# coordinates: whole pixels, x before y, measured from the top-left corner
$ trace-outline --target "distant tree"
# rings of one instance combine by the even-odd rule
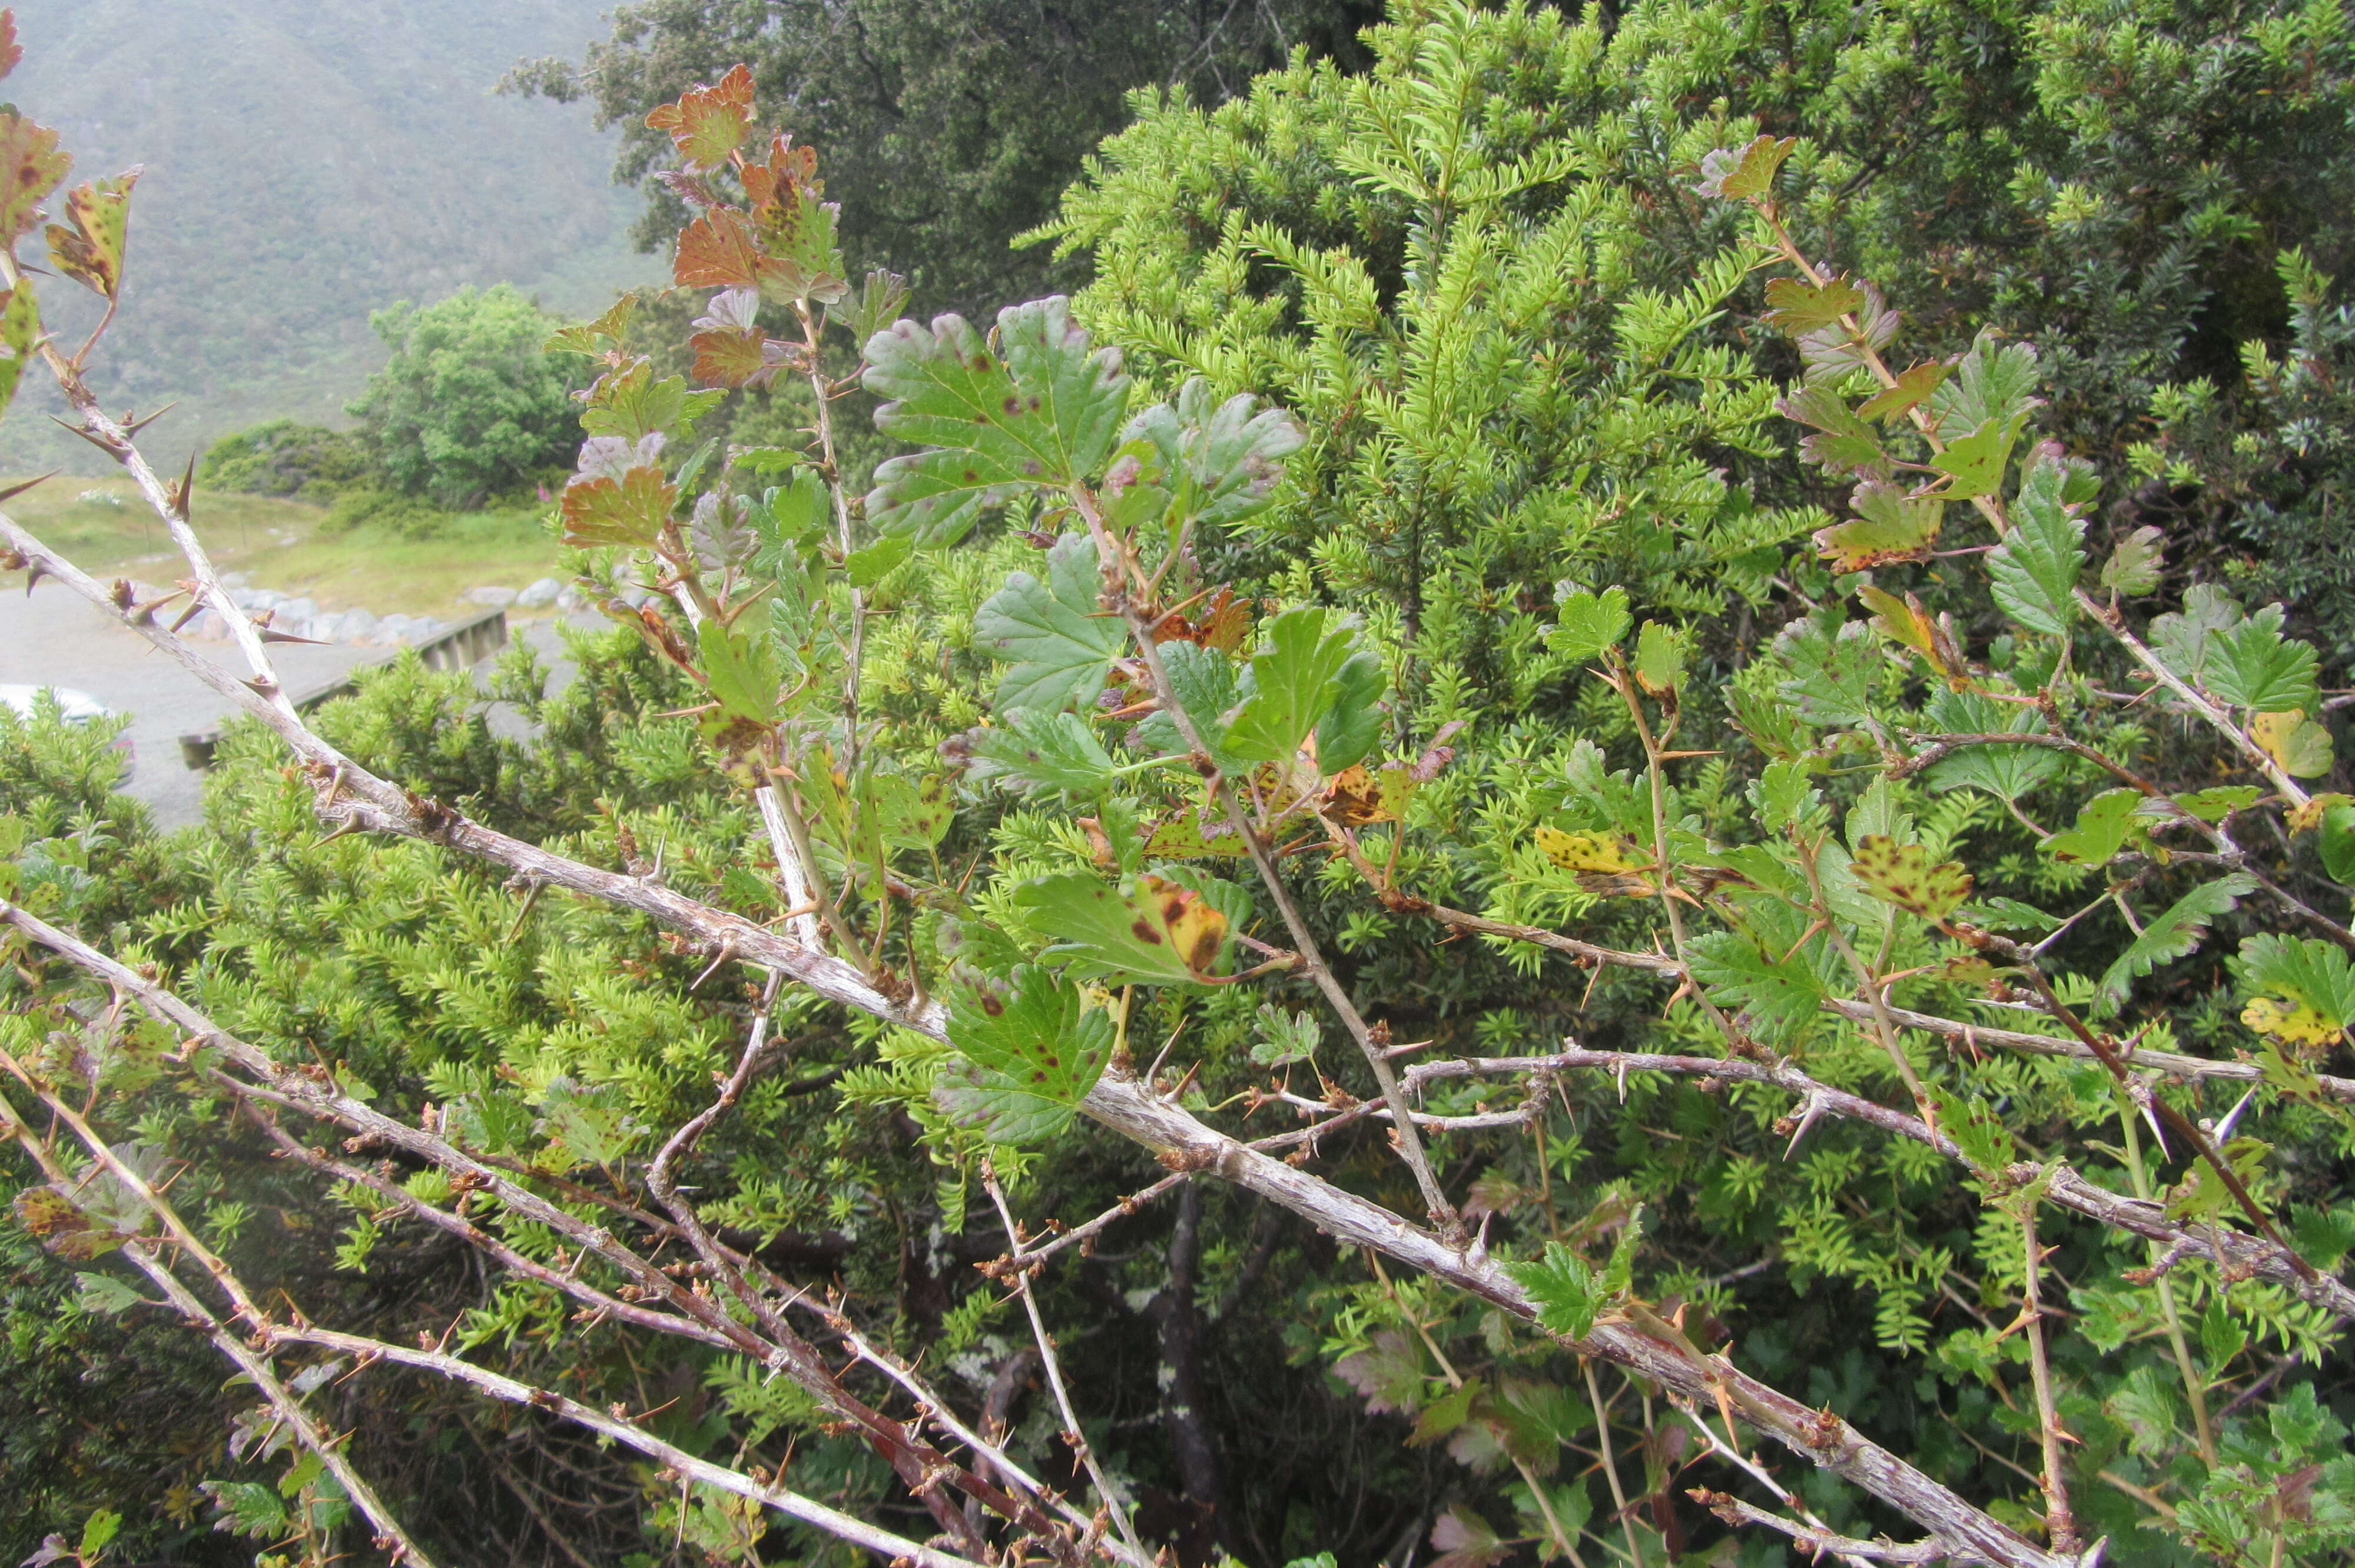
[[[331,500],[343,490],[374,477],[372,454],[359,432],[331,429],[282,418],[226,435],[207,448],[198,473],[199,482],[209,489],[316,500]]]
[[[477,504],[488,495],[528,483],[550,464],[563,464],[579,440],[578,417],[561,367],[541,351],[555,321],[509,284],[480,291],[469,287],[421,310],[405,301],[370,315],[370,325],[392,350],[391,358],[348,411],[358,418],[389,481],[397,489],[453,509]]]
[[[977,310],[1072,282],[1079,274],[1040,248],[1015,252],[1013,238],[1045,220],[1098,140],[1128,121],[1127,93],[1156,87],[1216,104],[1246,91],[1252,73],[1281,65],[1295,48],[1353,68],[1366,62],[1356,34],[1381,17],[1380,0],[645,0],[615,8],[613,36],[577,64],[554,58],[527,63],[508,78],[508,88],[564,100],[593,99],[602,120],[625,126],[616,177],[648,183],[654,199],[638,232],[646,249],[666,243],[682,220],[677,201],[651,176],[670,143],[643,124],[645,111],[743,61],[788,132],[824,149],[829,182],[862,196],[844,211],[843,239],[851,265],[909,269],[920,308]]]

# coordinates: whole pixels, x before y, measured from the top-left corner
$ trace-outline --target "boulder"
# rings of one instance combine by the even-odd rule
[[[336,618],[335,641],[346,644],[363,644],[374,641],[379,624],[378,616],[361,607],[354,607]]]
[[[514,604],[518,599],[518,591],[511,588],[489,586],[468,588],[461,597],[464,601],[484,608],[502,608]]]
[[[528,585],[516,596],[515,602],[519,608],[542,609],[557,604],[565,586],[553,577],[543,577]]]

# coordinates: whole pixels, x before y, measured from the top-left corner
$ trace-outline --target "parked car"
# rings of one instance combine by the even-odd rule
[[[94,697],[78,689],[57,686],[43,687],[27,684],[0,684],[0,704],[7,706],[21,719],[29,719],[34,715],[37,695],[45,689],[55,696],[66,722],[79,725],[95,723],[116,715]],[[135,747],[127,732],[110,740],[106,748],[120,755],[123,764],[115,786],[119,789],[131,783],[136,767]]]

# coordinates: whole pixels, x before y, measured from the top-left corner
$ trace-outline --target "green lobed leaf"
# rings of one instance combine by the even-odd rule
[[[1115,764],[1082,717],[1073,713],[1030,708],[1012,714],[1004,727],[986,727],[967,733],[972,763],[969,777],[976,782],[994,779],[1018,790],[1056,790],[1092,798],[1112,783]]]
[[[1828,609],[1788,624],[1774,641],[1771,657],[1786,673],[1776,688],[1811,725],[1847,727],[1859,726],[1868,719],[1870,683],[1882,662],[1870,629],[1865,622],[1841,622],[1837,609]]]
[[[909,558],[916,548],[916,539],[905,534],[886,536],[868,546],[845,556],[843,564],[849,581],[854,588],[864,588],[872,586]]]
[[[2163,554],[2164,532],[2154,526],[2138,527],[2119,543],[2099,576],[2102,586],[2124,596],[2137,596],[2157,590],[2163,578]]]
[[[1004,588],[983,604],[975,618],[975,635],[994,654],[1013,666],[1000,680],[994,705],[1002,715],[1028,708],[1061,709],[1101,690],[1112,663],[1126,641],[1126,629],[1116,616],[1098,613],[1100,577],[1095,549],[1084,535],[1066,535],[1048,552],[1048,575],[1044,582],[1026,571],[1011,574]]]
[[[2355,805],[2335,805],[2326,809],[2319,827],[2318,846],[2324,867],[2332,879],[2345,885],[2355,885]],[[2258,793],[2253,787],[2247,787],[2252,797]]]
[[[1177,517],[1189,517],[1200,524],[1225,524],[1255,514],[1270,504],[1283,471],[1283,460],[1305,444],[1306,435],[1292,414],[1273,407],[1254,411],[1255,398],[1241,393],[1214,406],[1211,383],[1199,376],[1188,379],[1172,403],[1157,404],[1136,416],[1120,433],[1122,445],[1138,440],[1148,441],[1160,458],[1161,483],[1174,500]]]
[[[1614,585],[1599,594],[1584,589],[1571,590],[1560,596],[1557,625],[1548,640],[1549,651],[1577,662],[1591,661],[1623,640],[1633,623],[1626,589]]]
[[[1737,1014],[1765,1044],[1781,1044],[1813,1022],[1828,993],[1818,969],[1805,951],[1792,952],[1788,940],[1774,953],[1764,952],[1751,934],[1729,930],[1698,935],[1689,941],[1693,977],[1717,1001]]]
[[[1824,386],[1808,386],[1776,402],[1777,410],[1787,418],[1812,427],[1815,432],[1803,440],[1800,450],[1803,459],[1831,472],[1887,480],[1891,471],[1891,458],[1881,447],[1878,432],[1850,409],[1845,397]]]
[[[942,315],[927,329],[904,320],[868,339],[864,385],[887,402],[876,411],[876,425],[885,434],[935,449],[890,459],[879,466],[866,508],[869,520],[889,530],[894,514],[912,505],[933,514],[974,501],[991,505],[1024,485],[1071,485],[1090,477],[1106,455],[1125,405],[1127,383],[1116,348],[1092,349],[1086,334],[1071,322],[1067,300],[1057,296],[1002,310],[991,340],[986,342],[961,316]]]
[[[1982,334],[1929,399],[1932,420],[1942,440],[1951,442],[1962,440],[1991,425],[2001,429],[2021,419],[2041,404],[2033,394],[2038,376],[2037,352],[2025,343],[2000,344],[1993,334]]]
[[[1335,775],[1362,761],[1377,746],[1385,715],[1378,705],[1386,688],[1385,672],[1380,656],[1368,649],[1351,655],[1332,681],[1332,703],[1317,722],[1315,737],[1320,772],[1327,776]]]
[[[2355,963],[2339,946],[2319,939],[2260,933],[2244,940],[2229,965],[2238,980],[2244,998],[2276,997],[2310,1008],[2338,1032],[2355,1026]]]
[[[2026,425],[2025,414],[2008,420],[1992,420],[1948,442],[1944,450],[1930,458],[1930,466],[1950,481],[1938,493],[1950,500],[1964,500],[1994,494],[2000,490],[2012,450]]]
[[[1252,690],[1228,720],[1224,746],[1234,756],[1252,761],[1289,760],[1346,692],[1362,695],[1367,690],[1363,668],[1345,679],[1343,670],[1360,657],[1354,622],[1320,606],[1296,606],[1272,619],[1264,627],[1266,644],[1251,661]]]
[[[2203,665],[2206,687],[2222,702],[2262,714],[2307,712],[2318,706],[2318,654],[2310,645],[2281,635],[2285,614],[2282,605],[2269,605],[2234,625],[2213,631],[2209,638]]]
[[[946,1025],[950,1041],[973,1067],[969,1074],[943,1077],[933,1097],[956,1120],[981,1125],[991,1140],[1006,1143],[1036,1142],[1060,1131],[1097,1081],[1110,1057],[1116,1033],[1107,1013],[1087,1006],[1080,990],[1039,965],[1020,965],[1004,980],[993,976],[952,988]]]
[[[2075,612],[2074,590],[2086,558],[2080,546],[2085,524],[2069,511],[2062,496],[2068,470],[2041,454],[2030,463],[2013,506],[2013,529],[1987,557],[1996,603],[2023,627],[2055,636],[2064,633]]]
[[[2062,772],[2065,760],[2059,751],[2038,746],[1982,745],[1961,747],[1932,766],[1923,776],[1931,789],[1944,791],[1965,787],[1976,788],[2005,800],[2015,800]],[[2046,722],[2039,710],[2016,703],[2003,703],[1976,691],[1957,693],[1943,687],[1933,694],[1927,717],[1941,732],[1964,734],[2041,733]]]
[[[2164,964],[2183,957],[2197,948],[2212,920],[2235,907],[2239,898],[2255,891],[2258,885],[2253,877],[2237,872],[2190,889],[2158,916],[2148,921],[2135,941],[2107,968],[2097,988],[2105,1011],[2113,1011],[2125,1001],[2133,981]]]
[[[40,321],[36,295],[30,279],[21,279],[14,288],[0,294],[0,410],[5,410],[13,398],[26,366],[31,362],[41,336]]]
[[[715,617],[707,617],[698,629],[702,670],[711,694],[728,716],[766,726],[774,720],[780,676],[775,652],[764,627],[745,630],[725,626]]]
[[[1701,195],[1744,200],[1764,196],[1771,189],[1777,171],[1796,144],[1795,139],[1763,134],[1742,147],[1713,149],[1703,156],[1700,170],[1702,178],[1694,188]]]
[[[2194,685],[2203,684],[2207,662],[2221,633],[2240,624],[2245,618],[2240,606],[2222,589],[2211,584],[2195,583],[2186,589],[2182,609],[2153,618],[2149,627],[2151,648],[2173,673]]]
[[[1819,553],[1837,573],[1856,572],[1884,565],[1927,560],[1941,531],[1945,503],[1939,495],[1913,496],[1902,486],[1870,478],[1857,486],[1849,503],[1859,516],[1817,531],[1812,536]]]
[[[2055,859],[2091,865],[2103,864],[2116,855],[2130,837],[2141,831],[2137,813],[2143,798],[2136,789],[2121,788],[2102,792],[2082,805],[2074,825],[2044,840],[2040,848]]]
[[[1794,335],[1832,324],[1842,315],[1864,306],[1865,295],[1847,277],[1836,278],[1819,285],[1799,278],[1780,277],[1769,281],[1764,290],[1768,309],[1762,320]]]

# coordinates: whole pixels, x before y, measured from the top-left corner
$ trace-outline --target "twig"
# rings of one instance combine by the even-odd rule
[[[1024,1263],[1020,1246],[1020,1233],[993,1171],[984,1164],[981,1180],[998,1211],[1015,1252],[1014,1287],[1023,1300],[1048,1381],[1064,1424],[1063,1437],[1085,1467],[1103,1507],[1124,1542],[1141,1558],[1147,1555],[1131,1523],[1125,1505],[1110,1482],[1083,1432],[1061,1375],[1059,1361],[1031,1287],[1031,1269]]]
[[[2037,1193],[2032,1182],[2019,1201],[2018,1211],[2025,1247],[2022,1319],[2030,1350],[2031,1377],[2037,1406],[2044,1469],[2039,1480],[2045,1498],[2047,1537],[2056,1550],[2074,1553],[2081,1545],[2067,1489],[2062,1429],[2057,1405],[2043,1326],[2040,1280],[2042,1258],[2035,1225]]]

